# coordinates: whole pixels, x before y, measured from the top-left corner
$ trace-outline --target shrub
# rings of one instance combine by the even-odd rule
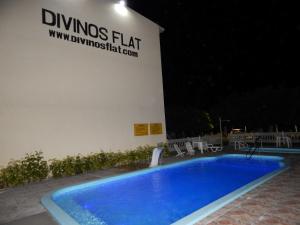
[[[149,163],[152,155],[153,146],[144,146],[125,152],[102,152],[94,153],[84,156],[80,155],[74,156],[68,156],[61,160],[55,159],[51,159],[48,164],[43,157],[42,152],[35,152],[30,154],[26,154],[25,158],[18,161],[11,161],[6,168],[0,169],[0,188],[18,185],[41,180],[47,178],[50,173],[55,178],[67,176],[71,176],[101,169],[106,168],[125,166],[134,166],[141,164]],[[169,151],[165,143],[163,157],[169,156]]]
[[[61,160],[54,159],[50,160],[50,170],[53,177],[59,177],[70,176],[78,174],[81,174],[86,172],[93,171],[105,168],[109,168],[122,166],[133,165],[143,162],[149,161],[151,156],[153,147],[149,146],[142,147],[138,147],[137,149],[124,152],[107,152],[93,153],[89,155],[85,156],[78,155],[74,157],[75,156],[68,156]]]
[[[100,153],[94,153],[88,156],[85,156],[89,159],[85,161],[87,170],[92,171],[98,170],[104,168],[104,165],[107,158],[105,153],[101,151]]]
[[[9,187],[10,186],[14,186],[22,184],[24,184],[26,180],[25,179],[24,172],[21,161],[10,161],[7,167],[1,170],[1,175],[4,185],[5,186]]]
[[[7,167],[2,169],[1,168],[0,178],[1,182],[4,187],[9,186],[14,186],[44,179],[48,176],[48,172],[49,172],[48,168],[47,161],[43,160],[42,152],[36,152],[30,154],[26,154],[25,158],[21,160],[15,161],[10,161]]]
[[[170,149],[169,151],[168,144],[166,143],[164,143],[162,147],[163,147],[164,151],[163,152],[163,157],[168,157],[172,155]]]
[[[2,168],[0,171],[0,189],[4,188],[6,186],[3,179],[2,172]]]
[[[52,159],[51,158],[49,168],[53,177],[58,178],[58,177],[62,177],[64,173],[63,165],[63,161],[62,160]]]
[[[30,154],[26,154],[25,159],[21,161],[22,167],[24,170],[24,177],[27,183],[28,182],[39,181],[44,179],[48,177],[49,170],[47,162],[44,158],[41,151],[37,151],[35,152]]]
[[[85,170],[86,172],[85,167],[84,158],[79,155],[75,156],[68,156],[65,158],[61,160],[54,159],[50,160],[51,163],[49,167],[53,177],[58,177],[71,176],[83,173]]]

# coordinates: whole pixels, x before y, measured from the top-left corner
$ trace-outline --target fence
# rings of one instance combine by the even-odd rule
[[[170,151],[175,151],[174,147],[174,143],[175,145],[176,143],[181,150],[186,150],[185,143],[188,142],[204,141],[208,143],[215,144],[219,144],[220,142],[220,135],[218,134],[216,135],[207,135],[200,137],[201,136],[195,137],[190,137],[178,139],[172,139],[168,140],[168,147]]]
[[[186,137],[188,138],[174,139],[168,140],[168,147],[170,151],[175,151],[174,147],[174,143],[175,145],[176,143],[181,150],[185,150],[186,148],[185,149],[185,144],[186,142],[199,141],[200,139],[200,137]]]
[[[299,145],[300,143],[300,132],[283,132],[279,133],[275,132],[266,132],[264,133],[245,133],[231,134],[228,136],[229,142],[230,145],[234,145],[235,142],[240,142],[238,141],[244,142],[248,144],[254,144],[255,140],[259,140],[258,139],[262,141],[262,143],[270,145],[276,144],[276,141],[278,137],[289,137],[293,145]]]
[[[270,145],[276,145],[276,141],[278,137],[286,137],[290,138],[292,145],[300,145],[300,132],[283,132],[279,133],[275,132],[261,132],[259,133],[245,133],[231,134],[228,136],[229,144],[235,146],[233,145],[237,142],[241,142],[254,145],[255,141],[259,139],[263,144]],[[181,150],[186,150],[185,144],[186,142],[203,141],[213,144],[220,144],[220,134],[215,134],[217,135],[207,135],[200,137],[201,136],[195,137],[190,137],[178,139],[172,139],[168,140],[168,146],[170,151],[175,151],[174,146],[176,143]]]

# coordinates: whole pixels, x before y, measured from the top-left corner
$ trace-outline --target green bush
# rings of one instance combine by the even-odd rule
[[[84,156],[80,155],[74,156],[68,156],[61,160],[55,159],[51,159],[48,164],[43,157],[42,152],[36,152],[26,155],[24,159],[17,161],[11,161],[6,168],[0,169],[0,188],[14,186],[44,179],[50,175],[56,178],[60,177],[71,176],[101,169],[108,168],[126,166],[132,166],[149,163],[152,155],[153,146],[145,146],[124,152],[102,152],[94,153]],[[170,154],[166,144],[165,143],[163,156],[166,157]]]
[[[35,152],[30,154],[26,154],[25,159],[21,161],[22,165],[22,167],[24,170],[24,176],[27,183],[29,182],[38,181],[42,180],[48,177],[49,170],[47,161],[45,160],[44,159],[44,158],[41,151],[37,151]]]
[[[169,151],[168,144],[167,143],[163,143],[163,147],[162,145],[164,151],[163,152],[163,157],[166,157],[164,158],[171,156],[172,155],[170,149]]]
[[[53,177],[58,178],[58,177],[62,177],[64,173],[63,162],[62,160],[52,159],[51,158],[49,168]]]
[[[75,156],[67,156],[65,159],[61,160],[54,159],[50,160],[51,163],[49,167],[53,177],[58,177],[71,176],[75,175],[80,174],[86,171],[85,167],[84,158],[79,155]]]
[[[0,171],[0,189],[4,188],[6,186],[3,179],[2,172],[2,168]]]
[[[47,161],[43,160],[42,152],[36,152],[38,151],[35,152],[30,154],[26,154],[25,158],[21,160],[15,161],[11,161],[6,168],[1,169],[0,174],[0,178],[1,182],[4,187],[14,186],[44,179],[48,176],[48,171],[49,173]]]
[[[86,156],[79,156],[81,155],[73,156],[68,156],[62,160],[54,159],[50,160],[50,170],[53,177],[59,177],[70,176],[96,170],[121,166],[135,165],[136,164],[149,161],[151,156],[153,147],[149,146],[142,147],[138,147],[137,149],[124,152],[107,152],[93,153]]]
[[[20,184],[24,184],[26,181],[24,174],[24,170],[23,170],[21,161],[11,161],[6,168],[5,168],[1,170],[1,178],[3,182],[5,187],[20,185]]]

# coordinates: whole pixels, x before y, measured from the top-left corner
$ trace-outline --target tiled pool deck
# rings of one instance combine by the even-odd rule
[[[265,225],[269,224],[276,225],[300,225],[300,155],[285,155],[290,162],[290,169],[251,191],[197,223],[195,225],[217,225],[221,224],[236,225],[242,224],[245,225]],[[46,193],[58,188],[92,180],[120,174],[129,171],[125,169],[110,169],[72,177],[57,179],[51,179],[38,183],[10,189],[0,194],[0,224],[13,225],[29,224],[32,225],[38,224],[45,225],[58,225],[52,219],[40,203],[40,198]],[[171,158],[163,161],[167,163],[179,160]]]
[[[196,225],[242,225],[300,225],[300,156],[288,156],[291,164],[291,168],[251,191],[219,210],[197,223]]]

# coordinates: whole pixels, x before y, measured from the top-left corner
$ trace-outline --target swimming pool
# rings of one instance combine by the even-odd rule
[[[43,204],[60,224],[76,225],[80,224],[99,225],[181,225],[193,224],[241,195],[286,169],[282,157],[272,156],[254,156],[250,159],[242,155],[231,154],[215,157],[205,157],[144,170],[114,177],[65,188],[49,194],[42,199]]]

